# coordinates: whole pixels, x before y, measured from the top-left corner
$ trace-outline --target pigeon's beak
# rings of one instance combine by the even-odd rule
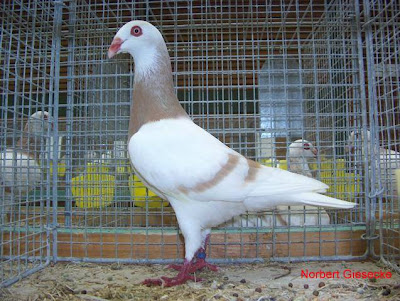
[[[110,46],[108,51],[108,55],[109,59],[110,59],[119,52],[120,49],[123,42],[123,40],[121,38],[117,37],[115,37],[112,42]]]
[[[318,156],[318,152],[317,148],[313,148],[312,151],[312,152],[316,158],[317,154]]]

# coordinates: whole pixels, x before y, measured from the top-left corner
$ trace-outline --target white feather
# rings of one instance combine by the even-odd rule
[[[328,186],[321,182],[276,168],[264,167],[260,168],[255,181],[246,184],[245,180],[249,167],[245,158],[226,146],[213,136],[187,119],[169,119],[146,124],[132,137],[129,143],[129,154],[136,171],[151,185],[162,191],[164,195],[172,197],[182,197],[179,187],[190,189],[201,183],[206,182],[214,177],[228,160],[228,155],[235,155],[239,157],[239,163],[232,172],[217,185],[202,192],[191,191],[187,197],[196,201],[206,201],[245,202],[252,208],[251,200],[263,197],[263,204],[269,199],[274,204],[277,195],[306,192],[325,192]]]
[[[215,226],[228,220],[234,216],[249,211],[257,211],[272,208],[278,205],[285,205],[308,204],[316,206],[327,206],[337,208],[352,208],[355,204],[337,200],[316,193],[326,191],[328,186],[316,180],[275,168],[261,167],[252,182],[245,182],[249,167],[246,159],[236,152],[230,149],[214,137],[187,119],[167,119],[146,124],[130,139],[128,149],[134,168],[145,180],[151,187],[155,187],[169,200],[176,211],[181,228],[186,227],[180,223],[187,221],[193,226],[195,220],[199,228],[203,229]],[[229,155],[235,155],[240,158],[235,168],[220,183],[204,191],[189,190],[213,178],[227,161]],[[181,192],[180,187],[185,187],[190,191],[186,194]]]

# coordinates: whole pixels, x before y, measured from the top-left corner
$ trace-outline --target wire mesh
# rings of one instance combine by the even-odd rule
[[[1,49],[0,62],[0,82],[1,96],[0,119],[0,273],[0,285],[10,284],[46,265],[49,259],[50,249],[48,226],[51,221],[48,211],[50,201],[51,147],[50,140],[52,136],[53,124],[52,110],[49,106],[51,97],[52,79],[50,71],[52,67],[52,28],[53,4],[46,2],[35,2],[14,1],[10,2],[2,2],[0,6],[1,31],[0,40]]]
[[[362,99],[360,95],[359,37],[355,33],[357,29],[354,5],[349,1],[287,3],[272,1],[248,3],[241,1],[214,3],[202,1],[101,1],[67,1],[65,6],[61,55],[60,130],[61,144],[60,157],[65,168],[59,178],[59,202],[58,219],[60,223],[58,258],[105,261],[122,260],[134,262],[163,262],[181,259],[183,248],[172,208],[145,188],[132,173],[126,151],[126,142],[134,73],[133,62],[129,55],[121,55],[115,60],[106,59],[106,50],[119,27],[133,19],[147,20],[157,26],[164,36],[171,58],[176,92],[182,104],[193,120],[235,150],[266,165],[301,171],[304,166],[309,169],[310,175],[331,185],[329,195],[359,203],[355,212],[331,211],[309,207],[280,207],[273,211],[247,214],[229,221],[214,231],[210,248],[212,260],[252,260],[267,256],[281,260],[293,258],[339,258],[363,256],[365,250],[353,248],[360,239],[356,234],[347,235],[353,230],[360,231],[365,226],[364,209],[364,174],[355,172],[345,150],[348,136],[362,124]],[[320,152],[316,158],[308,158],[306,154],[288,154],[289,145],[297,139],[306,139]],[[343,252],[340,245],[349,243],[350,247]],[[346,231],[345,237],[330,234]],[[351,160],[362,161],[361,156],[354,155]]]
[[[400,46],[399,24],[400,18],[400,5],[395,1],[382,2],[374,1],[365,1],[366,28],[367,56],[367,63],[369,75],[370,102],[376,106],[376,113],[374,117],[376,137],[371,134],[371,139],[376,139],[371,148],[372,157],[371,170],[374,166],[380,180],[377,190],[378,200],[380,247],[376,252],[380,254],[382,260],[396,270],[400,271],[398,263],[400,255],[400,248],[398,240],[400,229],[400,223],[399,212],[400,198],[398,193],[400,184],[400,103],[399,98],[400,76],[400,60],[399,56]],[[396,184],[396,171],[399,175]]]
[[[1,110],[1,176],[8,172],[21,179],[22,173],[17,156],[11,168],[5,167],[7,148],[21,150],[18,140],[26,136],[35,140],[27,151],[41,159],[35,166],[28,166],[29,173],[40,178],[33,186],[28,178],[21,184],[13,181],[12,190],[24,185],[24,192],[10,198],[15,206],[1,203],[2,218],[11,218],[10,222],[2,222],[1,265],[3,283],[10,283],[22,275],[45,265],[51,254],[54,260],[78,260],[98,262],[171,262],[183,258],[183,244],[172,207],[146,188],[132,172],[126,148],[134,72],[133,61],[129,55],[120,55],[114,60],[107,59],[106,53],[114,35],[123,24],[134,19],[148,20],[162,32],[170,54],[176,93],[182,105],[196,123],[240,153],[265,165],[286,169],[321,180],[330,186],[328,195],[359,204],[353,211],[328,210],[306,206],[278,207],[271,211],[244,214],[214,229],[208,249],[210,260],[216,262],[255,261],[267,259],[279,261],[355,259],[368,257],[375,234],[375,227],[379,226],[383,258],[393,263],[398,253],[399,219],[392,164],[397,157],[376,158],[375,146],[378,134],[382,148],[398,151],[398,35],[396,29],[399,16],[397,4],[390,2],[384,8],[380,3],[366,1],[361,9],[356,1],[183,1],[66,0],[62,1],[17,1],[2,5],[1,66],[2,105]],[[40,128],[33,133],[24,129],[34,111],[49,111],[49,119],[40,119]],[[4,200],[9,189],[2,179],[0,193]],[[382,185],[384,189],[382,197],[378,194]]]

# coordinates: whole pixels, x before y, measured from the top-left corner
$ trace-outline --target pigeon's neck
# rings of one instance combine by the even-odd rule
[[[135,78],[133,92],[133,98],[130,111],[129,134],[128,139],[138,131],[144,124],[164,119],[177,118],[189,118],[177,99],[174,89],[170,60],[166,48],[159,51],[155,60],[149,69],[144,69],[144,65],[140,65],[135,57]]]

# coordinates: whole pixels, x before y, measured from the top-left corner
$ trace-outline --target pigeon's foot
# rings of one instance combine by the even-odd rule
[[[195,282],[203,281],[203,279],[190,275],[188,274],[190,273],[183,274],[179,273],[176,277],[161,277],[161,278],[164,283],[164,287],[169,287],[183,284],[187,282],[189,280],[191,280]]]
[[[195,272],[204,268],[208,268],[210,270],[215,272],[218,271],[219,268],[215,265],[209,263],[204,260],[206,259],[198,259],[191,267],[189,271],[191,273]]]
[[[201,248],[197,251],[196,256],[197,259],[195,263],[191,265],[189,272],[192,273],[201,269],[206,268],[210,269],[212,271],[218,271],[218,267],[217,266],[206,262],[206,252],[204,248]]]
[[[142,282],[142,284],[149,286],[153,286],[157,285],[160,286],[169,287],[178,285],[186,283],[189,280],[196,282],[202,281],[203,279],[190,275],[191,271],[192,263],[186,260],[185,261],[183,265],[172,265],[169,267],[176,269],[180,270],[179,271],[178,275],[175,277],[162,277],[159,279],[147,279]]]
[[[203,259],[200,259],[193,263],[189,271],[189,273],[193,273],[204,268],[208,268],[210,270],[215,272],[219,270],[218,266],[211,264],[207,262]],[[168,265],[168,268],[173,269],[179,271],[182,269],[183,265],[175,264],[172,264]]]
[[[148,278],[150,279],[145,279],[142,283],[143,285],[150,286],[161,286],[162,284],[162,280],[157,278],[158,279],[154,279]]]
[[[218,272],[218,267],[215,265],[207,262],[206,259],[206,253],[205,249],[201,248],[196,252],[196,261],[193,260],[189,269],[189,273],[193,273],[199,270],[206,268],[214,272]],[[173,269],[177,271],[183,270],[182,269],[184,265],[180,264],[171,264],[167,266],[169,269]]]
[[[191,265],[189,269],[189,273],[193,273],[204,268],[207,268],[214,272],[218,271],[218,267],[215,265],[209,263],[205,261],[206,256],[205,249],[201,248],[196,252],[196,261],[191,263]],[[183,265],[177,264],[171,264],[167,267],[178,271],[180,271],[183,267]]]
[[[180,271],[182,269],[183,265],[181,264],[169,264],[167,267],[167,268],[177,270],[175,271]]]

